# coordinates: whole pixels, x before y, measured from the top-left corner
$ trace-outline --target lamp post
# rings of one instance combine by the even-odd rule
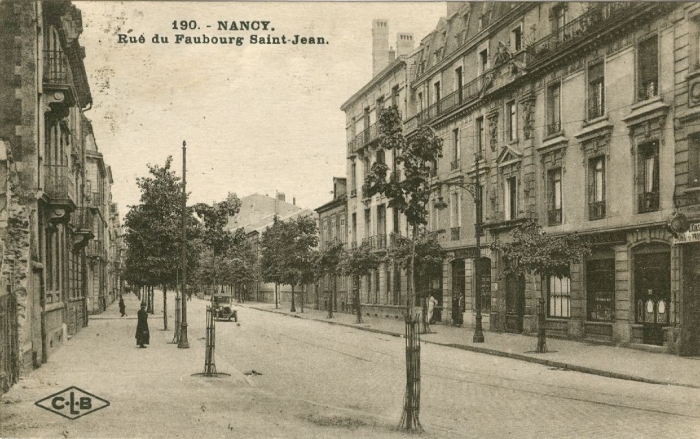
[[[181,266],[182,273],[181,284],[181,326],[178,344],[178,348],[189,348],[187,332],[187,303],[186,296],[187,292],[186,285],[187,287],[186,266],[187,262],[186,253],[186,205],[187,198],[186,189],[186,142],[183,140],[183,183],[181,228]]]
[[[480,181],[480,161],[482,158],[481,152],[475,153],[475,169],[476,175],[474,183],[456,182],[446,182],[445,185],[450,186],[455,186],[464,189],[471,194],[474,200],[476,216],[475,227],[476,253],[474,261],[475,296],[476,316],[475,329],[472,342],[477,343],[483,343],[484,339],[481,309],[482,309],[479,273],[481,239],[481,231],[483,226],[482,209],[482,193]],[[440,194],[438,200],[438,204],[444,207],[446,206]]]

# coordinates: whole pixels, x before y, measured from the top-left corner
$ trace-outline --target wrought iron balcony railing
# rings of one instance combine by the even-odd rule
[[[605,3],[601,2],[590,6],[588,11],[529,46],[528,50],[531,54],[534,62],[539,62],[577,42],[581,41],[589,36],[606,28],[616,21],[627,12],[632,12],[635,8],[644,7],[643,2],[623,2]]]
[[[71,214],[70,220],[70,224],[75,231],[82,230],[91,230],[93,225],[93,217],[92,213],[88,208],[84,207],[77,207]]]
[[[376,248],[380,249],[384,249],[387,248],[387,235],[385,234],[379,234],[375,236]]]
[[[367,245],[371,248],[374,248],[375,246],[375,237],[373,236],[369,236],[371,237],[367,237],[363,238],[362,243],[363,245]]]
[[[551,226],[558,225],[562,224],[562,209],[560,208],[558,209],[550,209],[548,212],[548,225]]]
[[[562,121],[558,120],[547,125],[547,135],[553,135],[559,133],[561,130],[561,122]]]
[[[61,50],[44,50],[44,66],[43,79],[45,84],[67,86],[73,83],[71,73],[66,55]]]
[[[95,239],[90,241],[87,246],[86,251],[86,256],[91,257],[98,257],[105,258],[106,254],[106,251],[104,247],[104,241],[99,239]]]
[[[652,98],[658,96],[658,85],[656,80],[650,80],[645,83],[641,84],[638,90],[638,100],[641,101],[647,100]]]
[[[638,207],[639,213],[651,212],[659,209],[659,192],[647,192],[639,194]]]
[[[49,198],[56,199],[72,199],[74,192],[74,183],[68,166],[60,165],[45,165],[44,184],[44,191]]]
[[[454,241],[460,240],[460,236],[461,228],[459,227],[452,227],[451,230],[451,240]]]
[[[598,201],[589,203],[589,220],[596,220],[604,218],[606,215],[606,201]]]

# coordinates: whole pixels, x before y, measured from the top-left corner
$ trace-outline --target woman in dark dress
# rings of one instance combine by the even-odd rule
[[[137,314],[138,318],[138,322],[136,332],[136,344],[141,348],[146,348],[145,345],[149,344],[149,331],[147,319],[148,319],[148,315],[146,311],[146,304],[142,303],[140,309]]]

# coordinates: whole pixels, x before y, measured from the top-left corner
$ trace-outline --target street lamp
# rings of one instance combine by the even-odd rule
[[[181,269],[182,273],[181,284],[181,308],[180,333],[178,343],[178,348],[188,349],[189,345],[187,331],[187,305],[186,301],[187,287],[187,276],[186,229],[186,222],[187,210],[186,203],[187,199],[186,184],[186,142],[183,140],[183,173],[182,180],[183,184],[182,195],[181,232]]]
[[[455,182],[448,182],[442,183],[448,186],[453,186],[461,188],[465,190],[471,194],[474,200],[476,212],[475,232],[476,246],[476,256],[474,260],[474,270],[476,301],[476,323],[473,338],[473,343],[483,343],[484,339],[481,309],[482,308],[479,276],[480,254],[480,240],[483,223],[482,212],[482,192],[480,182],[480,162],[483,158],[481,153],[475,153],[475,169],[476,175],[474,183],[470,183],[461,181]],[[438,198],[439,207],[444,208],[446,205],[441,194]]]

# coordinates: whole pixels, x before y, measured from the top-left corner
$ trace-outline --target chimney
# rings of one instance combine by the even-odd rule
[[[293,205],[296,206],[296,200],[294,196],[293,199]]]
[[[373,68],[373,76],[377,75],[380,72],[389,64],[389,53],[388,49],[389,45],[388,20],[384,19],[373,19],[372,34],[372,46]]]
[[[414,43],[413,34],[411,33],[399,32],[401,33],[397,33],[396,39],[397,51],[397,56],[404,56],[411,52],[414,48]]]
[[[277,194],[277,200],[282,201],[280,202],[285,202],[285,194],[280,192],[280,193]]]
[[[389,60],[388,58],[389,63],[393,62],[396,58],[396,53],[393,48],[394,47],[390,47],[389,52]]]

